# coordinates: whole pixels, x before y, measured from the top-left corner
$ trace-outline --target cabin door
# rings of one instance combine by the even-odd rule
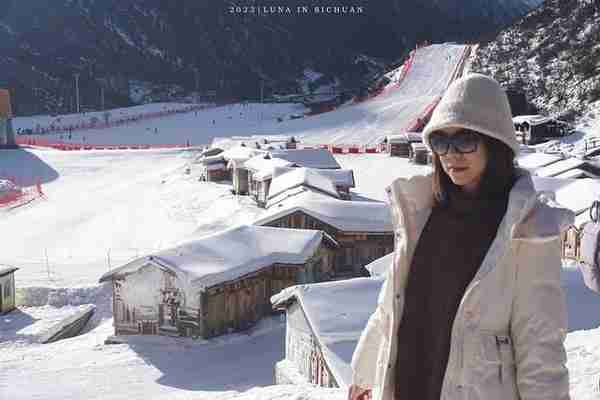
[[[177,320],[178,310],[180,305],[179,296],[179,291],[176,289],[169,290],[163,290],[163,302],[159,306],[159,324],[161,328],[166,329],[173,328],[171,329],[176,329],[177,324]]]

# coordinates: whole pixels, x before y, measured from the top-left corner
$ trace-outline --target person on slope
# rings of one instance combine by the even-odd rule
[[[569,385],[564,342],[567,325],[566,307],[560,281],[561,263],[561,232],[574,221],[574,212],[560,207],[546,196],[537,196],[530,173],[515,167],[514,160],[519,151],[507,98],[496,80],[480,74],[469,74],[451,84],[423,132],[423,141],[433,153],[433,174],[396,179],[388,189],[396,237],[395,256],[378,299],[378,305],[362,334],[352,358],[352,382],[348,394],[349,399],[400,400],[534,400],[569,400]]]

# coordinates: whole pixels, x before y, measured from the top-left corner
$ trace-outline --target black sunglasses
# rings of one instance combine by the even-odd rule
[[[474,131],[466,129],[463,129],[450,136],[439,132],[434,132],[430,134],[429,141],[433,152],[442,156],[448,154],[451,145],[457,153],[463,154],[475,152],[477,149],[480,141],[480,137],[478,133]]]

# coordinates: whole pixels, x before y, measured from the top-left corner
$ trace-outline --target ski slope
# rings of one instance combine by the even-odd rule
[[[443,94],[466,46],[461,45],[439,44],[417,49],[413,63],[404,80],[397,88],[393,88],[370,100],[360,103],[341,107],[334,112],[320,114],[299,120],[287,121],[277,126],[271,126],[272,130],[264,129],[269,134],[283,133],[300,137],[303,143],[347,145],[374,145],[382,141],[386,135],[402,132],[439,96]]]
[[[188,143],[194,146],[209,144],[214,137],[259,134],[278,134],[295,135],[308,144],[365,145],[373,145],[381,142],[386,135],[403,131],[439,96],[443,94],[466,46],[451,44],[436,44],[417,49],[412,66],[400,85],[385,91],[376,97],[361,103],[345,105],[332,112],[292,120],[288,117],[293,114],[301,114],[307,110],[300,104],[236,104],[161,118],[141,121],[134,124],[105,129],[94,129],[73,132],[70,141],[65,134],[54,134],[37,137],[69,143],[104,145],[175,144],[184,145]],[[15,129],[35,128],[38,123],[47,124],[50,118],[45,116],[38,119],[30,117],[16,118],[14,122]],[[115,115],[131,113],[116,109]],[[156,110],[157,106],[148,104],[150,112]],[[144,105],[135,108],[142,114]],[[68,121],[77,122],[70,115]]]

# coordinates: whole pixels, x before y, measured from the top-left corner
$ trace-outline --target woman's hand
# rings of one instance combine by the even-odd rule
[[[371,400],[372,396],[372,392],[371,389],[365,389],[359,386],[355,385],[351,385],[349,388],[348,395],[348,400]]]

